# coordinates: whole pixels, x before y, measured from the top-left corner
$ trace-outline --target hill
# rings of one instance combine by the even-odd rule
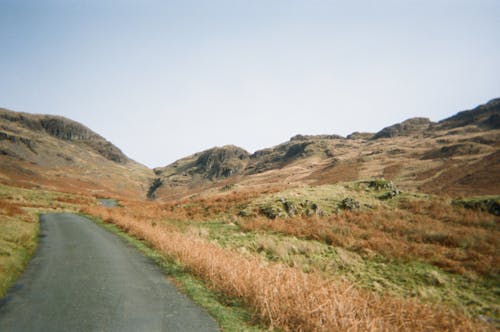
[[[20,185],[26,187],[38,187],[76,192],[86,192],[95,194],[104,193],[112,193],[116,196],[142,197],[147,189],[153,175],[152,171],[127,157],[121,150],[99,135],[83,125],[64,117],[13,112],[5,109],[0,109],[0,181],[5,184]]]
[[[0,180],[4,183],[98,193],[108,191],[120,196],[157,198],[161,200],[176,199],[195,194],[209,195],[224,188],[236,190],[255,190],[280,189],[329,184],[367,178],[383,178],[394,181],[401,189],[431,193],[444,193],[455,196],[496,194],[499,185],[500,99],[495,99],[472,110],[463,111],[437,123],[425,118],[414,118],[386,127],[376,133],[354,133],[345,137],[337,135],[296,135],[286,142],[251,154],[243,149],[232,145],[212,148],[181,159],[169,165],[151,170],[127,157],[122,151],[104,138],[83,125],[69,119],[57,116],[27,114],[0,109]]]
[[[250,154],[243,149],[233,146],[228,146],[213,148],[179,160],[167,166],[155,169],[157,180],[152,194],[161,199],[179,198],[198,193],[210,194],[228,185],[242,189],[262,190],[266,188],[286,188],[325,184],[367,178],[383,178],[394,181],[402,189],[432,193],[445,193],[451,195],[478,195],[497,194],[500,183],[500,99],[495,99],[472,110],[464,111],[436,123],[426,118],[413,118],[385,128],[374,134],[366,133],[353,133],[345,138],[338,135],[295,135],[288,142]]]

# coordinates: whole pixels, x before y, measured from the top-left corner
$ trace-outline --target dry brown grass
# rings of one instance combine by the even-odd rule
[[[308,177],[308,179],[315,180],[315,185],[330,184],[340,182],[352,181],[359,178],[359,171],[361,164],[356,160],[351,160],[353,161],[341,162],[339,163],[335,162],[328,166],[324,168],[311,173]]]
[[[370,255],[374,253],[390,258],[425,261],[449,271],[467,275],[473,277],[477,275],[491,275],[500,273],[499,239],[500,235],[500,218],[487,213],[452,206],[447,200],[431,199],[433,200],[402,200],[398,209],[383,208],[360,212],[346,212],[325,218],[312,217],[308,218],[297,217],[293,218],[270,220],[264,217],[240,218],[240,227],[244,230],[257,230],[273,231],[319,241]],[[148,218],[155,221],[164,218],[176,220],[193,220],[204,221],[226,215],[235,215],[243,207],[261,194],[257,192],[236,192],[216,196],[195,198],[161,204],[138,202],[124,202],[130,215],[136,218]]]
[[[131,199],[145,196],[145,194],[138,184],[127,178],[132,175],[121,172],[124,174],[114,174],[109,177],[96,179],[96,176],[87,175],[83,175],[81,169],[76,167],[59,167],[55,169],[42,167],[25,161],[12,161],[0,159],[0,184],[14,187],[30,189],[37,189],[82,195],[98,195],[108,197],[126,198]],[[145,181],[144,185],[148,185]]]
[[[420,191],[438,194],[445,192],[449,194],[469,196],[480,195],[497,195],[500,182],[498,177],[500,173],[500,164],[498,161],[500,157],[500,152],[497,147],[495,152],[468,163],[464,163],[456,159],[451,159],[447,160],[439,167],[421,173],[418,177],[422,179],[426,178],[431,179],[418,188]]]
[[[5,200],[0,200],[0,215],[5,216],[15,216],[21,214],[23,214],[23,212],[19,205]]]
[[[165,203],[160,205],[161,215],[168,218],[181,220],[194,218],[198,220],[207,220],[228,213],[236,214],[242,206],[249,203],[253,200],[261,195],[275,192],[280,190],[277,188],[264,191],[247,191],[233,192],[205,197],[198,197]]]
[[[238,299],[253,311],[255,317],[268,324],[286,331],[425,331],[433,330],[448,331],[460,331],[487,330],[487,326],[454,312],[447,312],[440,308],[420,304],[415,301],[376,295],[367,291],[360,290],[347,283],[329,281],[314,273],[306,274],[297,269],[277,264],[268,264],[255,257],[245,257],[199,238],[181,234],[165,224],[153,221],[149,218],[158,212],[140,210],[133,212],[129,205],[124,211],[94,207],[86,208],[84,212],[98,216],[117,225],[135,237],[146,240],[160,252],[176,259],[179,263],[223,294]],[[135,214],[138,218],[131,217]]]
[[[291,218],[271,221],[265,217],[252,218],[241,222],[240,226],[245,230],[259,230],[274,231],[309,239],[317,240],[366,254],[377,253],[389,258],[423,260],[449,271],[472,275],[491,275],[500,273],[499,238],[500,237],[499,218],[486,213],[453,207],[440,201],[415,201],[403,203],[400,209],[378,209],[362,212],[346,212],[326,218]]]

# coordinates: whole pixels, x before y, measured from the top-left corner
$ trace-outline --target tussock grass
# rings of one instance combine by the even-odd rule
[[[499,218],[487,213],[449,206],[442,202],[431,202],[420,201],[402,203],[400,209],[375,209],[367,211],[352,212],[346,211],[340,214],[322,218],[315,217],[307,218],[302,217],[271,220],[264,217],[256,217],[242,220],[239,225],[245,230],[255,230],[273,231],[309,239],[321,241],[336,246],[343,247],[365,254],[371,251],[389,258],[406,259],[410,260],[417,259],[436,265],[448,271],[469,275],[498,275],[500,271],[500,259],[497,254],[500,249],[498,239],[500,237]]]
[[[370,190],[357,182],[311,188],[297,188],[278,193],[265,193],[261,195],[244,197],[239,193],[228,193],[221,202],[225,202],[214,209],[210,205],[218,196],[191,199],[163,205],[173,207],[168,214],[152,206],[142,210],[150,217],[162,219],[179,231],[213,241],[224,247],[245,255],[257,254],[266,259],[300,269],[309,273],[319,273],[327,278],[346,279],[360,287],[382,294],[390,294],[400,297],[411,297],[425,303],[438,303],[463,311],[472,316],[482,315],[499,318],[498,295],[498,248],[499,218],[491,214],[452,205],[450,199],[421,194],[405,193],[389,200],[379,200],[380,191]],[[355,211],[344,211],[324,217],[307,217],[299,216],[270,219],[252,212],[252,208],[269,201],[275,201],[282,197],[289,201],[314,201],[322,208],[327,204],[334,206],[347,195],[372,206]],[[247,215],[238,214],[242,209],[251,212]],[[321,251],[314,243],[324,245]],[[306,243],[311,250],[302,250]],[[136,211],[140,207],[134,205],[131,211]],[[188,218],[186,210],[191,212]]]
[[[146,240],[159,251],[175,259],[187,269],[210,284],[213,288],[227,296],[237,298],[253,311],[255,317],[271,326],[287,331],[338,331],[359,330],[374,331],[459,330],[486,330],[487,326],[471,320],[462,314],[429,305],[424,305],[415,301],[383,296],[356,288],[351,283],[328,280],[315,273],[305,273],[295,268],[287,267],[281,264],[269,264],[256,257],[245,256],[222,248],[201,238],[182,234],[173,227],[145,218],[131,218],[129,211],[110,210],[97,207],[85,208],[85,213],[96,215],[117,225],[135,237]]]

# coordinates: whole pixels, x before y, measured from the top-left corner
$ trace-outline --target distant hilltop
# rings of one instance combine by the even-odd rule
[[[500,99],[495,99],[472,110],[464,111],[438,122],[432,122],[427,118],[417,117],[386,127],[376,133],[364,133],[354,132],[345,138],[339,135],[296,135],[286,142],[271,148],[263,149],[252,154],[241,148],[231,145],[209,149],[181,159],[169,165],[154,169],[157,179],[157,186],[151,195],[164,196],[181,195],[190,193],[192,188],[209,188],[219,181],[241,183],[245,185],[264,185],[266,179],[269,185],[286,185],[290,184],[353,180],[359,177],[372,177],[383,176],[399,180],[411,187],[415,186],[428,191],[447,189],[453,192],[476,190],[484,184],[483,192],[487,193],[496,190],[491,186],[500,184],[494,181],[488,186],[485,172],[491,176],[493,169],[486,171],[490,166],[498,170],[498,166],[490,165],[498,156],[498,150],[500,122]],[[440,185],[430,180],[440,173],[444,173],[440,177]],[[468,176],[467,179],[460,177],[461,172]],[[416,166],[410,170],[409,164]],[[500,172],[496,172],[496,176],[500,176]]]

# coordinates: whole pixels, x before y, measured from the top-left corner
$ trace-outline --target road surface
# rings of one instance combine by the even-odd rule
[[[46,214],[41,217],[41,237],[37,251],[25,272],[0,303],[0,331],[219,331],[216,322],[203,310],[194,304],[171,285],[157,266],[117,236],[107,231],[85,218],[71,214]]]
[[[118,202],[114,199],[99,199],[100,204],[105,207],[116,207],[118,204]]]

